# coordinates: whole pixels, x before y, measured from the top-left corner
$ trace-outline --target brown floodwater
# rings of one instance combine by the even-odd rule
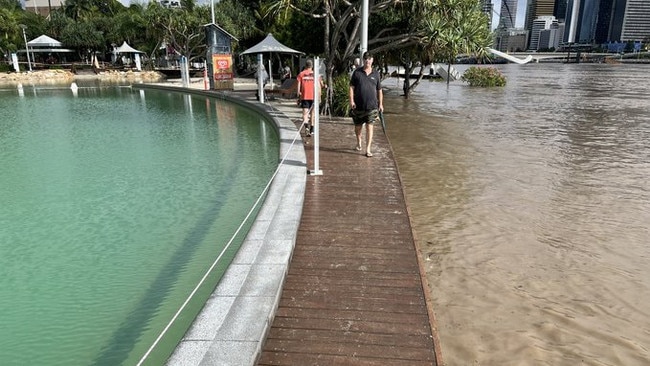
[[[472,88],[461,82],[424,81],[407,101],[399,97],[401,82],[393,78],[385,81],[387,131],[397,159],[413,221],[415,234],[425,262],[446,366],[467,365],[650,365],[650,92],[650,65],[562,64],[497,65],[509,81],[505,88]]]

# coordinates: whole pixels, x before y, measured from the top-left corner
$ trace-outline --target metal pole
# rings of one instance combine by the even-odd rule
[[[214,0],[211,0],[211,16],[212,24],[215,24],[215,17],[214,4]]]
[[[319,57],[316,57],[314,61],[313,73],[314,79],[314,98],[312,110],[314,114],[314,117],[312,123],[313,128],[314,156],[314,170],[308,172],[312,175],[322,175],[323,173],[319,166],[319,114],[320,86],[320,75],[319,71],[320,61]]]
[[[207,70],[208,66],[207,61],[204,61],[203,68],[204,66],[204,71],[203,75],[204,79],[204,90],[209,90],[209,85],[208,72]]]
[[[268,67],[268,71],[270,86],[271,90],[275,89],[274,88],[274,85],[272,73],[272,69],[271,54],[269,54]]]
[[[362,0],[361,18],[362,22],[361,27],[360,51],[360,59],[363,55],[368,49],[368,28],[369,6],[369,0]]]
[[[580,4],[580,0],[574,0],[572,4],[571,15],[571,22],[569,26],[569,31],[567,41],[569,43],[573,43],[575,42],[577,27],[579,11]]]
[[[264,95],[263,74],[262,70],[263,66],[263,57],[261,53],[257,55],[258,62],[257,71],[258,93],[259,102],[264,104]]]
[[[30,73],[32,71],[32,67],[30,58],[29,49],[27,41],[25,29],[28,27],[20,23],[20,26],[22,29],[24,40],[26,48],[27,57],[29,69]]]

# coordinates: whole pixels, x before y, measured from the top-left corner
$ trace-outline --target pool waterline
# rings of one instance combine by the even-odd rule
[[[303,145],[294,143],[300,138],[296,127],[286,115],[270,106],[257,103],[253,99],[219,92],[216,96],[251,108],[271,119],[280,136],[280,165],[270,186],[263,206],[239,251],[217,287],[185,336],[169,359],[166,365],[198,365],[205,361],[213,364],[252,365],[256,361],[278,305],[282,287],[295,242],[304,200],[307,161]],[[183,88],[155,85],[143,85],[137,87],[170,90],[183,90]],[[213,92],[192,90],[192,94],[215,96]]]
[[[190,233],[187,238],[197,237],[201,235],[201,230],[205,230],[206,229],[200,226],[202,225],[198,225],[198,227],[194,230],[194,234]],[[45,128],[44,137],[42,141],[47,141],[47,137],[52,135],[50,130],[47,130],[47,124],[41,123],[41,125],[35,127],[41,128]],[[66,153],[69,153],[70,149],[66,146],[54,146],[54,148],[57,148],[62,151]],[[125,183],[120,180],[121,179],[117,179],[115,180],[109,183],[116,185],[119,185]],[[89,168],[87,167],[93,168],[93,167],[98,164],[92,163],[94,164],[89,164],[83,167],[84,168]],[[122,134],[124,135],[119,136],[123,138],[127,141],[129,137],[128,134]],[[94,300],[98,301],[102,301],[106,302],[107,298],[99,298]],[[95,364],[102,364],[101,359],[101,358],[97,360],[96,360]],[[128,339],[123,339],[123,337],[117,337],[120,338],[120,342],[127,341],[128,343]],[[44,169],[47,168],[47,164],[45,164],[49,161],[45,160],[43,165]],[[69,169],[70,171],[74,171],[74,169],[78,169],[83,170],[82,167],[75,167],[75,168],[71,170]],[[108,295],[104,293],[99,294],[109,298],[110,300],[110,296],[106,296]],[[43,93],[43,92],[47,93],[48,92],[42,91],[43,90],[39,91],[34,90],[34,92]],[[208,213],[204,213],[204,215],[210,216],[209,211],[208,209]],[[189,239],[184,240],[187,242],[191,242],[193,240]],[[150,306],[143,306],[142,309],[148,308]],[[30,111],[21,111],[25,113],[30,113]],[[144,182],[143,186],[147,186],[146,185],[147,182]],[[103,164],[103,163],[100,159],[99,164]],[[177,254],[173,254],[172,257],[177,256]],[[150,296],[144,296],[145,299],[149,297]],[[97,91],[98,93],[102,93],[102,91]],[[119,134],[120,129],[118,128],[117,129]],[[75,148],[79,148],[79,146],[75,146]],[[173,258],[170,262],[174,262]],[[157,294],[157,291],[152,292]],[[133,313],[138,313],[138,310]],[[162,132],[159,130],[157,130],[157,132]],[[150,105],[146,106],[150,108]],[[120,116],[116,116],[117,119]],[[48,178],[48,176],[47,176],[43,178]],[[44,179],[45,182],[48,179]],[[115,333],[119,335],[119,332]],[[69,365],[69,362],[65,363]],[[161,271],[164,272],[168,272],[166,271]],[[122,141],[120,140],[118,139],[118,141]],[[152,311],[156,311],[155,309]],[[169,112],[172,113],[172,111]],[[33,116],[33,114],[30,115]],[[136,95],[138,94],[133,94]],[[195,109],[196,111],[196,106]],[[164,287],[166,286],[161,286]]]

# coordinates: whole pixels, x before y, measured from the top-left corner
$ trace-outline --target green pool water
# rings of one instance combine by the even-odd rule
[[[137,363],[189,295],[247,215],[277,166],[279,143],[276,131],[256,113],[227,102],[170,92],[133,90],[127,87],[79,88],[27,88],[0,90],[0,365],[133,365]],[[162,364],[204,303],[240,245],[251,223],[247,223],[215,270],[148,360],[149,364]]]

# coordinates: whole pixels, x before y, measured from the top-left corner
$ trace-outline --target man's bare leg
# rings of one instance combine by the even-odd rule
[[[362,147],[361,146],[362,138],[361,134],[362,132],[363,124],[355,124],[355,131],[357,142],[356,149],[357,151],[361,151]]]
[[[305,129],[305,133],[308,137],[310,134],[309,115],[309,109],[307,108],[302,108],[302,116],[303,126]]]
[[[366,156],[369,157],[373,156],[371,151],[371,147],[373,138],[374,127],[374,123],[367,123],[366,126]]]

